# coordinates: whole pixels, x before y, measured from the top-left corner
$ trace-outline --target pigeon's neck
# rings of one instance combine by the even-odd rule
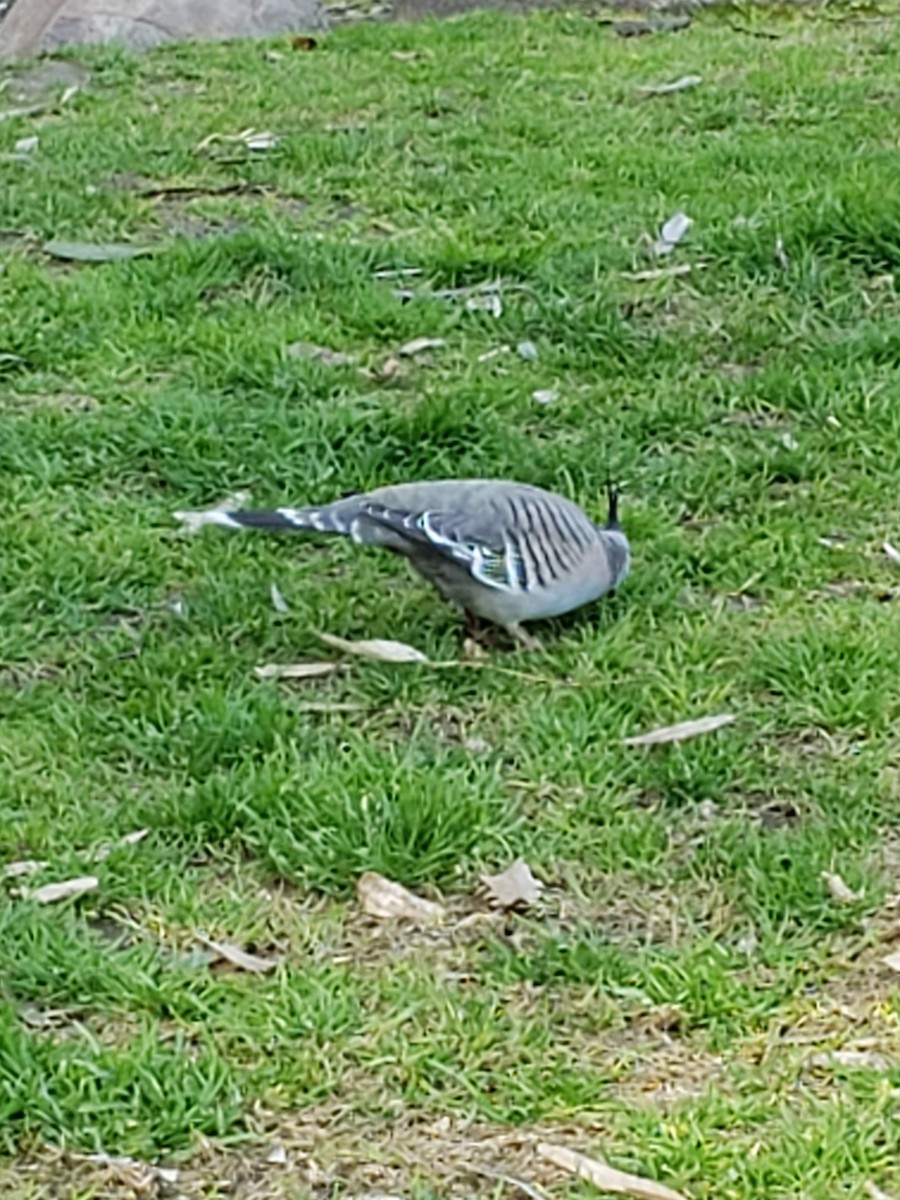
[[[630,571],[631,561],[630,543],[622,529],[605,527],[599,530],[601,539],[607,556],[614,581],[612,587],[618,587]]]

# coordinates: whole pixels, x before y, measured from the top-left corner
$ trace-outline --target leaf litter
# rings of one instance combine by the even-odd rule
[[[544,887],[543,883],[534,876],[529,866],[522,858],[518,858],[504,871],[495,875],[484,875],[481,880],[485,887],[493,904],[504,909],[525,908],[530,907],[538,902]]]
[[[124,1186],[138,1196],[157,1195],[164,1189],[172,1189],[177,1183],[181,1174],[178,1169],[158,1166],[126,1156],[114,1156],[101,1152],[85,1155],[72,1153],[71,1157],[76,1161],[80,1160],[105,1168],[112,1182]]]
[[[206,136],[195,146],[194,153],[202,153],[217,144],[236,144],[241,145],[251,152],[260,153],[271,151],[279,145],[281,140],[277,134],[267,130],[258,131],[251,127],[232,135],[213,133]]]
[[[863,897],[863,892],[854,892],[839,874],[823,870],[819,876],[825,884],[831,898],[838,903],[848,905],[858,903]]]
[[[254,673],[260,680],[280,679],[297,681],[325,677],[337,672],[342,668],[339,663],[324,661],[311,661],[288,664],[269,663],[255,668]]]
[[[123,848],[138,844],[151,833],[148,828],[142,828],[125,835],[113,843],[104,843],[88,856],[88,861],[95,863],[103,861],[117,849]]]
[[[441,338],[423,336],[412,339],[400,347],[396,353],[401,357],[414,357],[428,351],[445,348],[447,344],[445,339]]]
[[[405,643],[388,639],[372,639],[350,640],[326,633],[316,635],[327,645],[342,652],[381,662],[398,664],[415,663],[431,665],[431,661],[424,653]]]
[[[652,268],[636,271],[622,272],[622,278],[635,282],[647,282],[670,278],[675,278],[688,275],[693,271],[705,267],[706,263],[682,263],[660,268]]]
[[[678,211],[663,224],[657,239],[652,247],[652,252],[655,257],[665,256],[671,254],[685,237],[693,224],[693,220],[682,211]]]
[[[304,341],[298,341],[287,345],[285,352],[289,357],[297,359],[309,359],[330,367],[344,367],[354,365],[355,360],[352,355],[324,346]]]
[[[417,925],[430,925],[443,922],[446,916],[446,909],[441,905],[418,896],[399,884],[375,872],[369,871],[360,876],[357,882],[357,895],[363,913],[380,920],[407,920]]]
[[[290,611],[287,603],[276,583],[272,582],[270,586],[270,597],[274,610],[281,615],[287,614]]]
[[[98,264],[125,261],[154,254],[158,248],[153,246],[141,246],[128,243],[89,243],[74,241],[53,240],[44,244],[43,251],[46,255],[64,261],[89,264]]]
[[[618,1170],[603,1162],[563,1146],[552,1143],[539,1142],[535,1150],[539,1157],[567,1172],[587,1181],[602,1191],[633,1197],[637,1200],[684,1200],[682,1194],[646,1178]]]
[[[200,933],[194,933],[194,937],[197,942],[215,955],[217,959],[226,962],[237,969],[245,972],[257,974],[266,974],[276,969],[279,964],[280,960],[258,956],[230,942],[224,942],[211,939]]]
[[[666,744],[684,741],[713,732],[736,721],[736,714],[723,713],[658,728],[647,733],[623,739],[623,744],[627,746],[645,746]]]
[[[64,900],[81,896],[99,887],[99,879],[95,876],[84,876],[54,883],[50,883],[29,891],[23,889],[21,893],[23,898],[30,899],[41,905],[60,902]]]
[[[689,74],[680,77],[672,81],[656,85],[644,85],[637,88],[638,93],[648,97],[668,95],[691,89],[700,85],[703,81],[701,76]]]
[[[0,875],[4,879],[13,879],[26,877],[39,872],[50,865],[47,861],[35,860],[22,860],[9,863],[4,866]]]

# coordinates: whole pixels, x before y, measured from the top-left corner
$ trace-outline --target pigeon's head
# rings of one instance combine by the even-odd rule
[[[618,490],[611,484],[607,484],[608,513],[606,525],[600,529],[613,576],[612,588],[617,588],[630,572],[631,556],[628,539],[618,520]]]

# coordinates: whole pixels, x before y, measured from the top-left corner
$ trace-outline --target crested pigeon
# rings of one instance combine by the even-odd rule
[[[383,547],[401,555],[448,600],[464,610],[469,623],[480,618],[501,627],[530,649],[541,644],[522,628],[522,623],[562,615],[597,599],[619,586],[630,570],[630,546],[618,520],[616,490],[608,488],[608,516],[605,525],[597,525],[572,501],[534,486],[508,481],[478,479],[437,481],[386,486],[321,506],[257,511],[219,507],[205,511],[174,514],[191,530],[205,525],[350,536],[357,543]]]

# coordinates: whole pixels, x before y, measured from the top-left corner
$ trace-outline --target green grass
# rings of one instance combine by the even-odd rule
[[[699,1197],[862,1197],[867,1180],[897,1188],[896,1068],[808,1069],[809,1053],[860,1045],[900,1055],[900,1008],[878,941],[900,809],[897,664],[900,576],[879,546],[900,536],[900,214],[896,202],[897,27],[892,23],[769,18],[775,41],[709,19],[676,36],[623,41],[589,16],[476,14],[441,25],[342,27],[315,52],[270,59],[254,44],[170,49],[139,59],[108,51],[82,55],[92,83],[57,114],[0,123],[0,153],[38,132],[31,162],[5,161],[0,203],[0,860],[45,859],[35,884],[96,872],[101,886],[76,902],[42,908],[3,883],[0,898],[0,1143],[10,1158],[9,1196],[61,1195],[69,1168],[48,1157],[49,1193],[33,1191],[18,1167],[42,1146],[193,1161],[201,1134],[260,1157],[260,1111],[278,1128],[339,1106],[333,1154],[357,1127],[381,1154],[396,1115],[539,1129],[575,1122],[585,1147]],[[395,480],[450,475],[514,476],[567,492],[599,518],[606,477],[623,478],[634,573],[616,598],[541,631],[543,655],[496,651],[476,670],[360,663],[328,679],[294,687],[255,679],[255,665],[324,655],[315,631],[406,640],[443,662],[459,655],[459,620],[394,561],[347,546],[177,532],[171,513],[250,488],[255,504],[313,501]],[[371,868],[449,903],[450,929],[432,935],[374,928],[359,917],[352,887]],[[521,854],[552,888],[536,914],[456,928],[481,875]],[[448,342],[391,383],[287,355],[298,339],[334,346],[371,368],[421,334]],[[428,298],[402,303],[376,271],[413,266],[422,289],[504,280],[502,316]],[[648,265],[641,238],[682,207],[696,222],[672,261],[698,265],[690,275],[641,283],[626,276]],[[158,247],[152,257],[95,266],[66,266],[40,253],[47,239],[126,240]],[[739,720],[712,737],[650,752],[621,745],[628,734],[725,709]],[[228,974],[197,960],[196,931],[283,959],[267,977]],[[255,155],[200,139],[252,127],[283,136],[275,152]],[[648,100],[638,86],[701,73],[697,89]],[[862,898],[846,906],[829,897],[820,873],[836,870]],[[96,863],[96,848],[142,826],[150,836]],[[537,362],[487,351],[527,339],[538,345]],[[145,188],[180,183],[211,194],[147,197]],[[430,1162],[401,1185],[430,1196]],[[275,580],[291,606],[283,616],[268,599]],[[531,393],[554,387],[559,400],[541,407]],[[656,1083],[686,1090],[664,1103]]]

